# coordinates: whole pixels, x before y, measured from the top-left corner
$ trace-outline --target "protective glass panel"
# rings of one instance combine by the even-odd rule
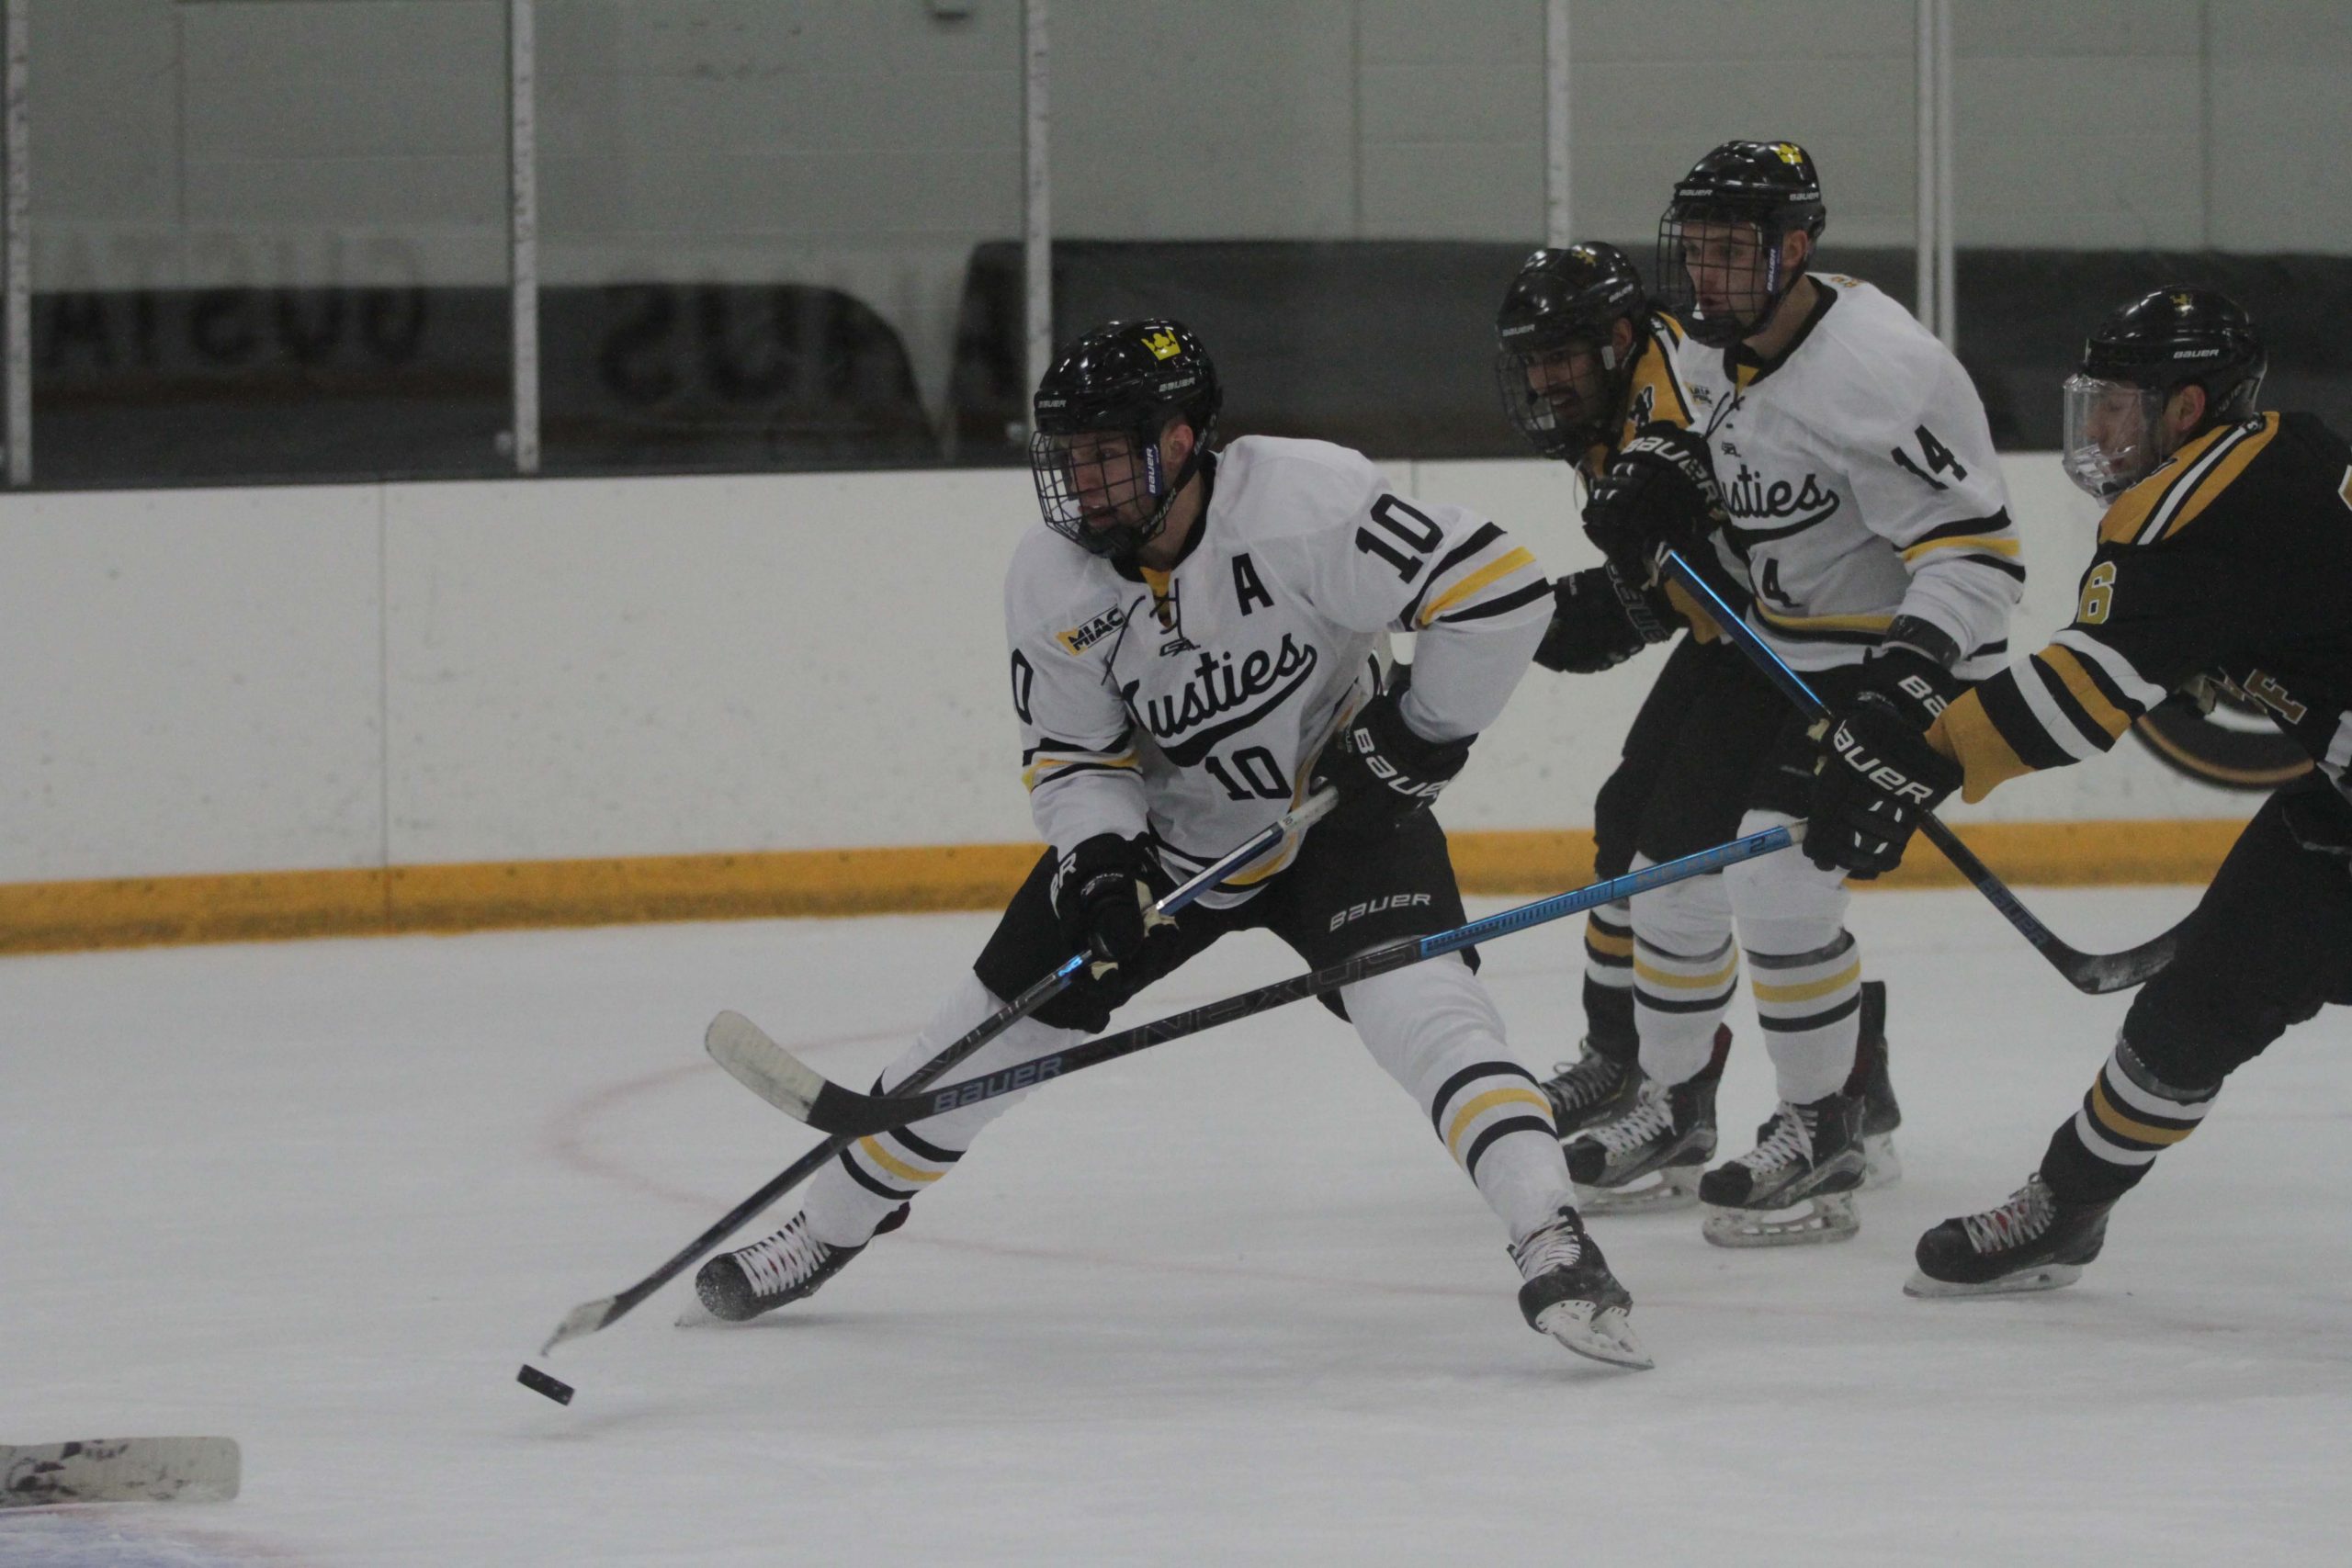
[[[2131,5],[2051,6],[2022,0],[1970,0],[1954,6],[1959,344],[2005,446],[2053,451],[2063,445],[2064,387],[2092,329],[2114,309],[2154,289],[2183,283],[2221,289],[2247,308],[2270,351],[2264,407],[2312,409],[2340,429],[2352,422],[2352,356],[2342,323],[2352,284],[2352,101],[2341,89],[2352,69],[2352,9],[2285,0],[2142,0]]]
[[[401,4],[260,4],[209,0],[31,0],[29,51],[34,478],[42,484],[103,485],[503,472],[508,409],[505,6],[493,0]]]
[[[1022,235],[1023,37],[1020,5],[918,0],[541,0],[537,7],[543,463],[548,472],[906,467],[965,461],[948,404],[965,336],[1020,330],[1017,297],[1008,321],[991,279]],[[1007,463],[1026,458],[999,427],[987,456]]]
[[[1107,319],[1172,315],[1199,332],[1227,387],[1224,433],[1313,435],[1387,457],[1522,456],[1526,449],[1495,399],[1494,312],[1520,259],[1543,239],[1544,217],[1544,8],[1540,0],[1469,6],[1438,0],[1261,0],[1235,26],[1150,0],[1093,0],[1052,10],[1056,344]],[[1005,398],[975,425],[1018,423],[1026,389],[1010,375]]]

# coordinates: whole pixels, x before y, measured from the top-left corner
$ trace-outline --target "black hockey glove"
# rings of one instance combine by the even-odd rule
[[[1825,726],[1828,740],[1816,772],[1804,852],[1813,863],[1867,880],[1896,868],[1920,819],[1962,784],[1962,768],[1928,743],[1927,730],[1962,688],[1940,657],[1956,649],[1943,634],[1900,616],[1889,637],[1865,662],[1857,696],[1845,711]]]
[[[2278,792],[2282,825],[2303,851],[2338,860],[2352,870],[2352,802],[2322,774],[2315,773]]]
[[[1148,874],[1150,860],[1144,840],[1104,833],[1082,840],[1062,858],[1054,883],[1053,906],[1063,934],[1071,951],[1091,953],[1100,962],[1114,964],[1131,959],[1143,948],[1148,932],[1147,912],[1154,900]]]
[[[1314,786],[1333,788],[1340,797],[1324,823],[1335,832],[1351,835],[1392,830],[1415,811],[1427,807],[1464,765],[1474,737],[1442,742],[1424,739],[1410,728],[1399,712],[1399,688],[1385,692],[1370,700],[1325,749],[1317,765]]]
[[[1554,581],[1555,615],[1533,656],[1537,664],[1560,672],[1596,673],[1614,667],[1651,644],[1671,637],[1674,621],[1662,592],[1643,592],[1627,587],[1612,568],[1606,565],[1570,574]]]
[[[1655,421],[1642,426],[1592,486],[1583,514],[1584,529],[1627,584],[1645,590],[1659,585],[1664,554],[1670,548],[1696,563],[1702,545],[1728,521],[1726,509],[1702,438],[1686,428]]]

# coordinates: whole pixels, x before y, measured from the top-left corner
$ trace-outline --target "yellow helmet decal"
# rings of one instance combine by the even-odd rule
[[[1172,332],[1163,330],[1146,335],[1142,342],[1159,359],[1164,360],[1175,356],[1181,350],[1180,342]]]

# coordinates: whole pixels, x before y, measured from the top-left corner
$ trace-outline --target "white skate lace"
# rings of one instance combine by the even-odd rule
[[[1639,1089],[1634,1109],[1623,1117],[1592,1129],[1590,1134],[1612,1156],[1618,1156],[1668,1134],[1672,1128],[1671,1104],[1667,1088],[1654,1081],[1645,1081]]]
[[[1756,1171],[1807,1162],[1811,1156],[1810,1131],[1797,1109],[1784,1100],[1775,1112],[1766,1137],[1750,1153],[1737,1157],[1737,1163]]]
[[[1622,1070],[1612,1062],[1596,1053],[1589,1052],[1574,1063],[1555,1063],[1554,1077],[1544,1085],[1556,1114],[1571,1112],[1600,1101],[1614,1090]]]
[[[1972,1246],[1979,1255],[1986,1255],[2037,1239],[2047,1227],[2055,1212],[2052,1194],[2036,1173],[2004,1203],[1992,1210],[1962,1217],[1962,1224]]]
[[[1523,1281],[1555,1269],[1574,1267],[1581,1258],[1581,1236],[1574,1220],[1566,1217],[1531,1234],[1510,1250],[1521,1273]]]
[[[761,1295],[774,1295],[802,1283],[822,1265],[831,1248],[809,1235],[804,1215],[796,1215],[782,1230],[734,1254],[747,1277]]]

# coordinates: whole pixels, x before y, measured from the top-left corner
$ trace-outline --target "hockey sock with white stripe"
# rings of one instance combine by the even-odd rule
[[[2221,1085],[2187,1089],[2164,1083],[2143,1062],[2120,1035],[2074,1117],[2055,1131],[2040,1171],[2053,1191],[2072,1202],[2106,1202],[2120,1197],[2144,1177],[2159,1153],[2189,1136],[2209,1111]]]

